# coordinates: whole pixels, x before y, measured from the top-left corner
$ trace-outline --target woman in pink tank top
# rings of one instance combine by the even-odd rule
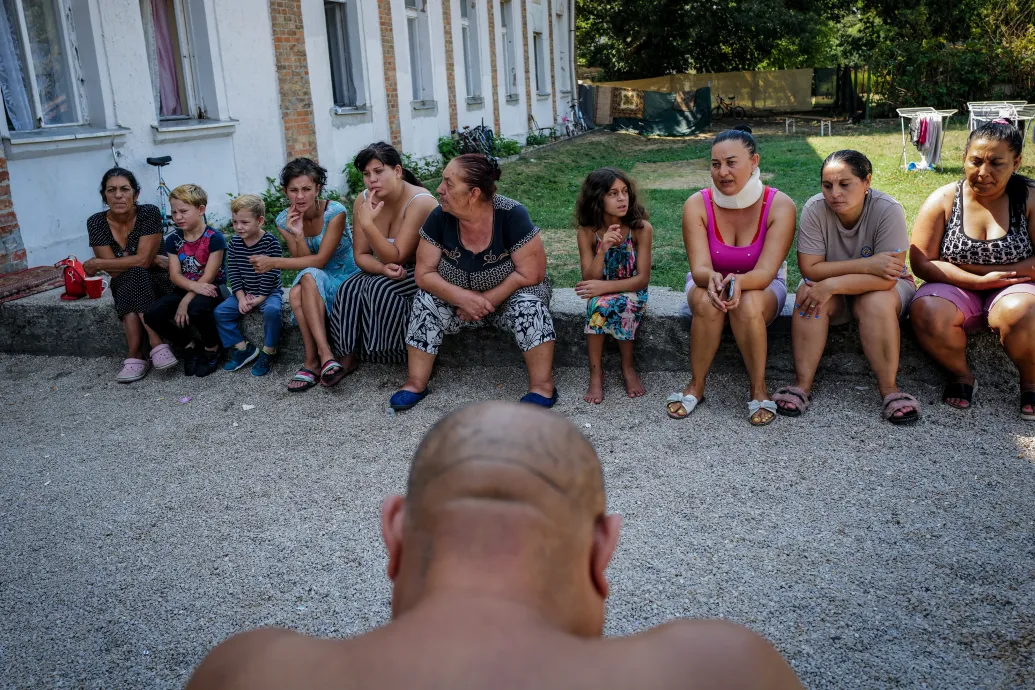
[[[705,382],[728,319],[748,371],[750,381],[749,420],[756,427],[771,423],[776,416],[776,404],[770,399],[765,378],[767,351],[767,326],[780,313],[787,295],[784,262],[794,239],[796,207],[787,195],[761,184],[755,140],[747,129],[722,131],[713,142],[711,153],[712,187],[690,196],[683,209],[683,236],[691,269],[687,286],[687,301],[692,317],[690,342],[692,379],[683,391],[671,394],[666,401],[669,417],[685,419],[704,398]]]

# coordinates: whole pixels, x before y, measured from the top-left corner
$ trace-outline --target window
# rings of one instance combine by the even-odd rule
[[[535,75],[536,94],[541,94],[548,93],[548,82],[546,72],[546,55],[543,42],[543,34],[540,32],[533,32],[533,44]]]
[[[427,9],[427,0],[405,0],[405,7],[408,39],[413,101],[433,101],[432,76]]]
[[[366,101],[362,77],[360,48],[361,40],[358,29],[359,24],[355,0],[325,0],[324,4],[326,20],[334,105],[341,108],[355,108],[365,105]]]
[[[473,0],[460,0],[461,14],[461,27],[466,83],[466,91],[468,99],[476,99],[481,97],[481,75],[478,25],[475,11],[476,7]]]
[[[569,35],[566,29],[564,14],[558,13],[555,20],[555,41],[558,47],[557,78],[557,87],[563,93],[569,93],[571,89],[569,78],[569,72],[570,68],[568,56],[568,47]]]
[[[201,119],[206,117],[203,104],[199,102],[199,88],[194,78],[196,65],[190,39],[190,14],[187,0],[140,0],[149,55],[153,90],[160,120],[196,118]]]
[[[54,126],[81,124],[86,122],[86,107],[80,90],[73,28],[63,0],[0,0],[0,86],[9,130],[22,131]]]
[[[500,2],[501,12],[501,22],[503,53],[505,92],[509,100],[516,100],[518,96],[518,85],[515,58],[512,24],[512,0],[506,0]]]

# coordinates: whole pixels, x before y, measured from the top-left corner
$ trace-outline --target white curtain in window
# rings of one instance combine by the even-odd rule
[[[170,27],[170,6],[173,0],[151,0],[155,39],[155,49],[158,66],[160,106],[160,115],[165,117],[183,115],[180,102],[180,91],[177,66],[176,62],[179,58],[173,39],[173,34],[176,30],[175,21]]]
[[[35,128],[27,85],[18,35],[18,27],[13,0],[3,0],[0,10],[0,87],[8,116],[16,131],[30,130]]]

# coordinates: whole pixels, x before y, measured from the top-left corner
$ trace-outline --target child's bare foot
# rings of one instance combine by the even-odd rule
[[[594,404],[599,404],[603,401],[604,397],[603,391],[604,377],[602,372],[595,374],[591,372],[589,387],[583,401]]]
[[[646,394],[646,390],[639,378],[637,373],[634,368],[623,369],[623,377],[628,396],[632,398],[640,397]]]

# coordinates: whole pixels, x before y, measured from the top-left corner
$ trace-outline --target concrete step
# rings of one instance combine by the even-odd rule
[[[125,357],[124,335],[116,318],[109,292],[97,300],[62,301],[60,288],[0,305],[0,352],[91,357]],[[636,344],[637,365],[643,370],[689,371],[689,320],[679,312],[684,300],[682,293],[667,288],[651,287],[648,307]],[[464,332],[446,340],[438,361],[444,366],[520,366],[520,352],[509,335],[488,328]],[[554,289],[552,309],[558,337],[555,354],[555,367],[587,367],[584,329],[586,304],[570,289]],[[870,371],[860,344],[856,325],[832,329],[819,372],[868,376]],[[992,333],[971,337],[970,358],[983,384],[1016,385],[1017,371]],[[786,380],[794,371],[791,350],[789,309],[769,329],[768,369],[774,382]],[[909,378],[941,382],[942,372],[917,346],[907,322],[903,328],[900,372]],[[300,334],[292,322],[285,294],[281,348],[286,357],[301,360],[303,352]],[[727,332],[715,362],[716,369],[742,368],[742,362],[731,333]],[[261,314],[251,313],[241,321],[246,336],[259,343],[262,336]],[[610,342],[606,352],[607,366],[617,364],[617,350]]]

